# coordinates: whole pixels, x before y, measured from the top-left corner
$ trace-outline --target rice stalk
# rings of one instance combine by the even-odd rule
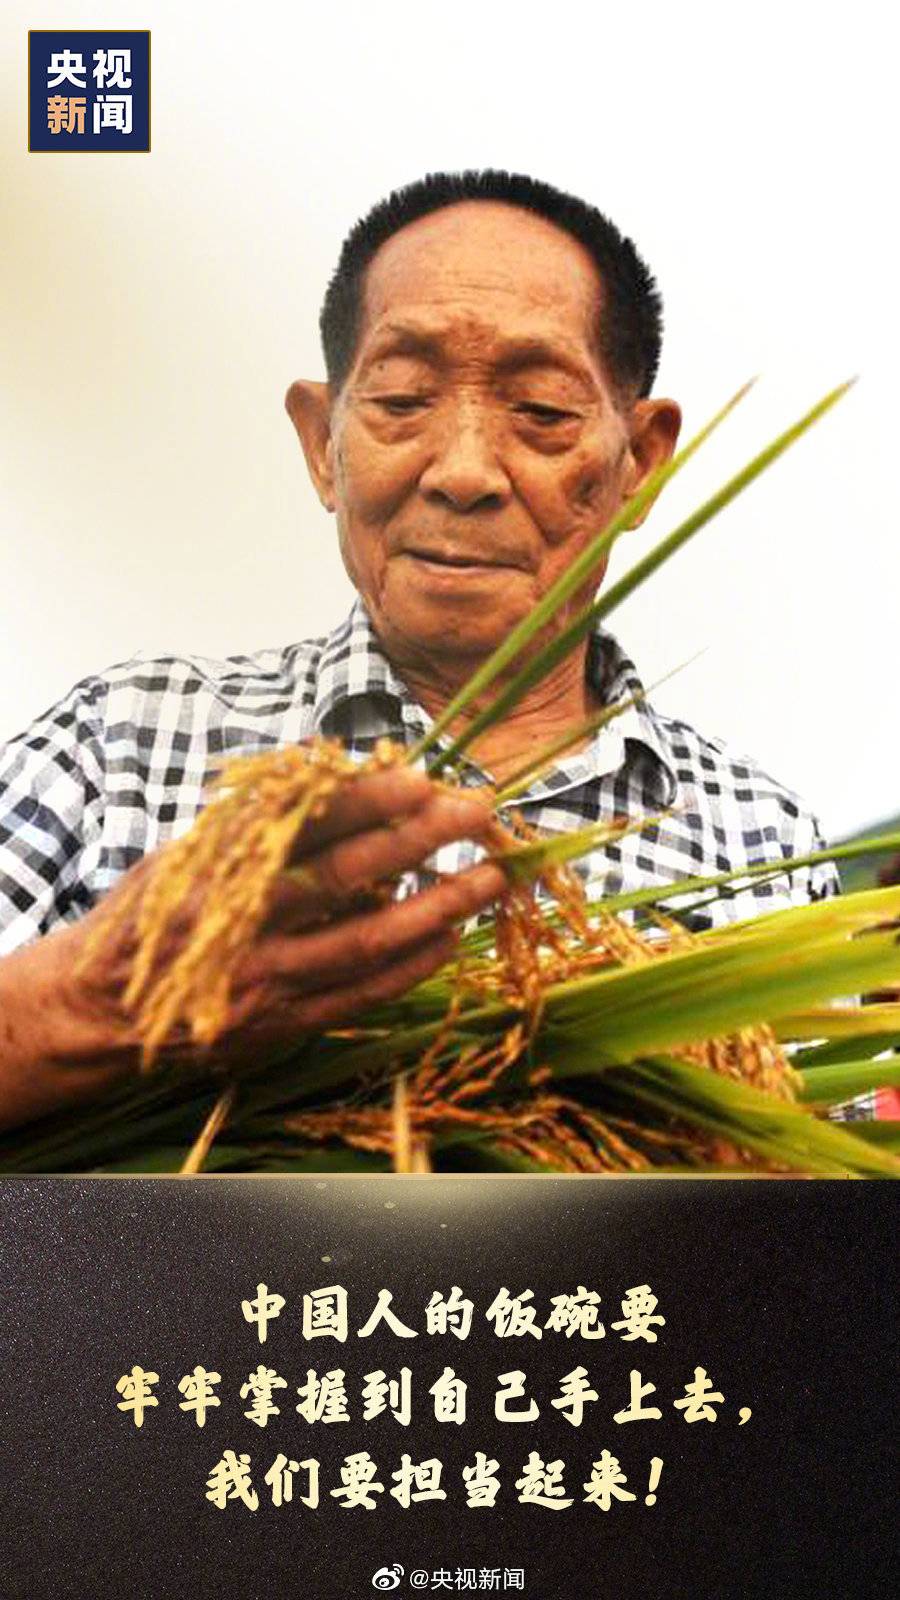
[[[663,909],[670,900],[734,893],[752,880],[899,843],[899,836],[589,902],[571,863],[586,851],[662,820],[613,821],[554,839],[537,839],[519,818],[494,817],[485,848],[505,869],[508,884],[491,924],[463,938],[459,963],[350,1027],[301,1042],[283,1061],[246,1065],[239,1100],[233,1083],[211,1095],[209,1076],[171,1071],[111,1095],[107,1106],[53,1121],[25,1142],[25,1160],[116,1163],[117,1140],[130,1139],[137,1160],[153,1160],[153,1148],[176,1149],[189,1128],[186,1172],[221,1161],[213,1143],[227,1125],[231,1161],[265,1170],[308,1170],[317,1160],[375,1161],[405,1172],[426,1171],[464,1155],[517,1170],[636,1172],[652,1170],[813,1170],[829,1175],[897,1175],[900,1167],[891,1149],[822,1120],[831,1094],[893,1078],[860,1041],[900,1037],[895,1006],[881,1006],[873,1019],[826,1005],[835,996],[900,980],[900,890],[870,891],[696,935]],[[229,762],[193,829],[155,858],[145,878],[102,916],[87,962],[107,936],[130,934],[136,951],[125,1003],[136,1018],[145,1069],[156,1064],[164,1043],[190,1036],[216,1068],[216,1044],[228,1026],[235,973],[266,921],[282,875],[309,872],[297,859],[307,825],[324,816],[338,791],[364,774],[430,755],[433,783],[556,662],[841,398],[843,384],[769,445],[606,593],[534,654],[531,648],[629,524],[742,397],[743,390],[676,459],[656,473],[470,681],[418,744],[404,751],[383,741],[367,763],[356,763],[338,743],[328,741]],[[627,708],[609,707],[523,764],[491,799],[504,807],[555,757]],[[432,754],[447,730],[493,687],[494,695],[449,743]],[[375,898],[391,897],[395,883],[371,884]],[[799,1042],[807,1048],[791,1062],[785,1051]],[[10,1152],[0,1139],[0,1170]]]

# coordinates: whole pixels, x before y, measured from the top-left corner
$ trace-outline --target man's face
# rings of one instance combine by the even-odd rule
[[[324,474],[324,498],[336,509],[343,560],[389,654],[400,665],[420,660],[468,665],[494,648],[535,605],[590,539],[604,526],[644,474],[634,448],[634,412],[617,399],[597,349],[596,331],[602,291],[593,262],[578,243],[543,219],[505,204],[467,201],[407,225],[381,248],[367,271],[361,332],[352,369],[332,408]]]

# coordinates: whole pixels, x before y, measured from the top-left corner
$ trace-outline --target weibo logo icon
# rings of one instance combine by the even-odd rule
[[[382,1567],[376,1571],[372,1579],[372,1587],[380,1591],[389,1591],[397,1589],[404,1574],[404,1567],[398,1563],[390,1567]]]

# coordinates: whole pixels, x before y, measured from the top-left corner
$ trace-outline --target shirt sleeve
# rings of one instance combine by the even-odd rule
[[[823,862],[806,869],[806,893],[809,901],[818,901],[841,894],[841,885],[838,870],[834,862]],[[815,817],[810,818],[811,840],[808,854],[824,850],[828,847]]]
[[[780,800],[779,846],[783,859],[801,858],[827,850],[827,844],[816,817],[807,810],[796,796],[785,791]],[[834,863],[826,861],[813,865],[797,868],[787,876],[787,885],[791,904],[798,907],[838,895],[841,891],[840,879]]]
[[[98,856],[104,816],[104,776],[103,733],[106,687],[102,680],[92,678],[77,685],[65,699],[35,721],[29,729],[0,749],[0,955],[7,954],[47,932],[61,921],[73,921],[94,903],[85,875]]]

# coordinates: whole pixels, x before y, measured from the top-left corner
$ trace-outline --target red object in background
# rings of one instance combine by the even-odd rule
[[[900,1090],[889,1087],[877,1089],[875,1096],[875,1120],[900,1120]]]

